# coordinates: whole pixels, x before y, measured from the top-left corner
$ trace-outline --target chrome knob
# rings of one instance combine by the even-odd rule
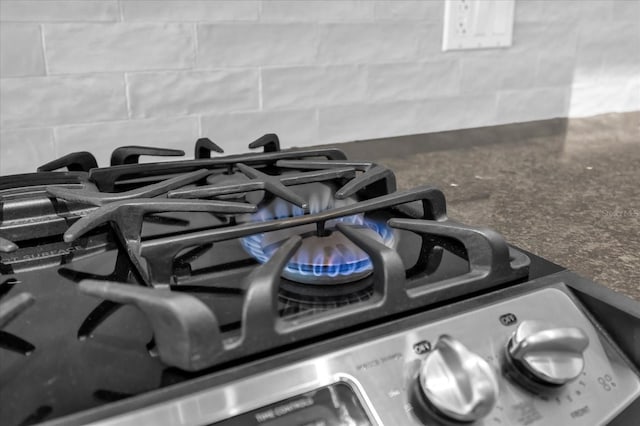
[[[498,392],[498,380],[491,366],[478,355],[468,350],[463,344],[447,335],[442,335],[433,349],[422,363],[419,374],[419,384],[423,394],[430,406],[435,407],[434,411],[448,419],[463,422],[470,422],[480,419],[488,414],[496,403]]]
[[[549,385],[560,386],[574,379],[580,375],[584,367],[583,353],[589,343],[588,336],[580,328],[570,327],[556,327],[541,321],[526,320],[521,323],[513,334],[507,346],[507,356],[514,365],[536,381]]]

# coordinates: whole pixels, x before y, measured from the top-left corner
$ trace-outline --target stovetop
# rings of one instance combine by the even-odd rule
[[[210,158],[223,150],[206,138],[196,141],[194,160],[138,164],[140,155],[179,155],[181,151],[125,146],[114,151],[109,167],[99,168],[91,153],[74,153],[40,167],[37,173],[0,177],[0,403],[6,424],[29,424],[77,413],[259,360],[315,345],[320,342],[532,280],[562,270],[557,266],[507,244],[495,230],[461,224],[447,217],[443,192],[428,186],[397,192],[392,171],[372,162],[351,162],[337,149],[280,151],[278,137],[269,133],[249,145],[264,152]]]

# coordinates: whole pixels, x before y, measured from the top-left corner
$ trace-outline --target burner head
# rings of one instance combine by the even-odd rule
[[[308,284],[337,284],[354,281],[369,275],[372,271],[372,265],[368,255],[338,230],[331,230],[322,236],[318,236],[315,231],[302,234],[304,236],[301,246],[293,256],[281,276],[290,280]],[[262,241],[264,251],[269,258],[280,245],[282,241],[276,233],[268,233]],[[384,243],[382,236],[366,226],[360,225],[363,230],[379,242]]]
[[[348,223],[360,228],[372,238],[390,247],[396,247],[396,238],[393,230],[383,223],[378,223],[367,219],[362,213],[326,221],[324,230],[319,233],[315,224],[311,224],[255,235],[242,239],[242,244],[247,251],[260,262],[265,263],[280,246],[285,241],[293,235],[301,235],[303,239],[301,246],[294,254],[282,273],[283,278],[299,283],[317,285],[328,285],[341,284],[362,279],[372,273],[373,267],[370,257],[336,228],[336,223]],[[311,214],[337,207],[358,202],[354,199],[338,200],[333,198],[334,189],[330,185],[317,183],[312,185],[301,185],[296,188],[304,198],[306,191]],[[304,215],[302,209],[277,198],[264,206],[251,219],[255,221],[264,221]]]

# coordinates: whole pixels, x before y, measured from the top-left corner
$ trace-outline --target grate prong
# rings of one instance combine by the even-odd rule
[[[57,198],[69,201],[73,201],[98,206],[120,201],[129,200],[140,198],[152,198],[166,193],[169,191],[197,181],[205,177],[211,173],[208,169],[201,169],[196,171],[184,174],[149,185],[133,189],[129,191],[116,193],[111,193],[82,190],[73,190],[52,186],[47,186],[46,189],[48,193]]]

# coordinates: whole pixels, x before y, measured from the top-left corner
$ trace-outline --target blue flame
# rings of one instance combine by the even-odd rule
[[[340,276],[349,276],[355,274],[360,274],[373,270],[373,264],[368,256],[362,259],[356,259],[355,253],[338,253],[328,260],[321,255],[314,259],[310,259],[310,254],[303,252],[298,255],[298,262],[290,261],[285,268],[288,273],[296,275],[321,277],[325,276],[333,278]],[[339,222],[364,226],[369,228],[380,236],[384,244],[390,247],[395,244],[395,236],[393,230],[384,223],[367,219],[361,214],[342,217],[327,221],[326,228],[333,227]],[[264,221],[304,215],[304,211],[298,207],[286,202],[279,202],[270,210],[263,209],[253,216],[253,221]],[[263,246],[263,241],[265,237],[265,232],[240,239],[245,250],[261,263],[266,263],[273,252],[266,252]]]

